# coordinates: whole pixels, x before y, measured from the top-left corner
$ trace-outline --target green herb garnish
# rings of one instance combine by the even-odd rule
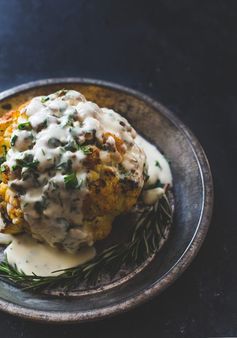
[[[44,96],[42,97],[41,98],[41,102],[43,103],[47,102],[50,98],[49,96]]]
[[[14,146],[18,138],[18,136],[17,135],[13,135],[12,139],[11,137],[11,142],[10,143],[12,147]]]
[[[20,168],[19,165],[18,167],[16,163],[15,166],[14,164],[11,168],[13,172],[14,171]]]
[[[5,156],[1,156],[0,159],[0,165],[6,161],[6,157]]]
[[[12,168],[13,171],[19,168],[25,168],[36,169],[37,165],[38,167],[39,161],[37,160],[33,160],[33,155],[29,154],[30,155],[26,155],[23,159],[16,159],[16,165],[13,165]]]
[[[65,95],[68,91],[68,89],[67,91],[64,87],[63,89],[59,90],[54,94],[57,94],[59,96]]]
[[[74,173],[64,176],[64,180],[65,186],[67,189],[74,189],[78,187],[78,181],[75,173]]]
[[[5,165],[1,165],[0,170],[0,172],[6,172],[7,169]]]
[[[92,150],[90,146],[86,145],[78,145],[78,150],[80,150],[86,155],[88,155],[92,153]]]
[[[83,145],[77,144],[75,140],[70,141],[67,145],[63,148],[66,150],[68,150],[73,152],[77,150],[81,150],[85,155],[88,155],[92,153],[92,150],[90,146],[88,145]]]
[[[161,169],[162,169],[162,168],[158,160],[156,160],[155,165]]]
[[[7,153],[7,146],[6,145],[2,145],[3,152],[3,156],[6,157]]]
[[[4,163],[6,161],[7,149],[6,145],[2,145],[2,148],[3,156],[0,156],[0,165]]]
[[[28,122],[22,123],[18,125],[18,129],[21,130],[31,130],[32,128],[31,124],[28,120]]]

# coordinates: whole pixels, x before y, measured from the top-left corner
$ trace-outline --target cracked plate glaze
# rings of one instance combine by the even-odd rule
[[[198,141],[183,123],[161,104],[142,94],[121,86],[101,81],[76,78],[68,78],[64,79],[51,79],[32,82],[6,91],[0,94],[0,115],[35,96],[48,94],[62,88],[78,90],[84,94],[88,100],[94,101],[99,105],[114,109],[128,119],[138,132],[142,134],[151,142],[159,146],[171,163],[174,184],[173,191],[175,203],[174,223],[168,240],[163,248],[153,259],[146,262],[142,268],[138,269],[123,279],[95,290],[72,294],[67,296],[44,295],[25,292],[0,280],[0,309],[9,313],[33,320],[49,322],[80,322],[99,319],[125,311],[159,294],[168,286],[185,270],[197,253],[205,237],[210,221],[213,202],[213,189],[211,173],[205,154]]]

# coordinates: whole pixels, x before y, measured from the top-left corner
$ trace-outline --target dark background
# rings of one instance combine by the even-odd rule
[[[31,80],[50,77],[75,76],[96,78],[116,82],[144,92],[166,105],[184,121],[194,132],[202,144],[210,161],[215,185],[215,203],[213,219],[208,235],[200,252],[191,266],[176,283],[159,296],[148,303],[130,312],[108,320],[82,325],[66,326],[55,326],[31,323],[0,312],[0,336],[9,338],[22,337],[31,338],[46,337],[104,337],[182,337],[237,336],[237,277],[236,260],[237,256],[236,199],[237,99],[237,1],[151,0],[140,1],[126,0],[35,1],[23,0],[0,0],[0,91]]]

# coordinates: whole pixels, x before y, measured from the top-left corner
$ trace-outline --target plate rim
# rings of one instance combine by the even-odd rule
[[[102,86],[111,89],[116,89],[136,97],[158,110],[174,124],[185,136],[189,142],[197,161],[201,177],[203,192],[203,201],[199,221],[195,232],[189,244],[183,253],[172,267],[159,279],[143,293],[139,293],[133,298],[126,299],[115,305],[110,305],[101,309],[91,310],[83,312],[64,312],[35,310],[0,299],[0,310],[4,311],[10,314],[26,319],[43,322],[62,323],[76,323],[106,318],[129,310],[147,301],[153,297],[158,295],[174,282],[186,269],[191,263],[197,254],[206,236],[212,216],[214,197],[213,181],[209,163],[206,155],[199,141],[190,129],[166,107],[149,96],[138,91],[119,84],[102,80],[87,78],[73,77],[59,78],[50,78],[32,81],[10,88],[0,93],[0,101],[7,98],[24,91],[38,87],[63,83],[75,83]]]

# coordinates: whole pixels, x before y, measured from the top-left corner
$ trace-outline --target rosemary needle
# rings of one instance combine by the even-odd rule
[[[165,238],[164,234],[165,230],[171,225],[172,219],[172,210],[167,196],[163,195],[154,206],[147,207],[137,218],[137,222],[134,227],[127,242],[114,245],[106,249],[99,254],[92,260],[77,267],[61,270],[62,273],[56,276],[44,277],[33,275],[27,275],[20,271],[15,267],[11,266],[6,260],[0,263],[0,278],[15,284],[23,289],[35,291],[46,289],[59,288],[63,291],[70,291],[76,289],[83,282],[90,286],[98,285],[105,273],[113,279],[122,267],[127,267],[134,268],[143,262],[159,250],[162,238]]]

